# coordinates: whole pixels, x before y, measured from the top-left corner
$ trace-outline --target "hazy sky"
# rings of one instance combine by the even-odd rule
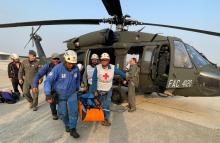
[[[128,14],[135,19],[146,22],[166,24],[188,27],[220,32],[220,1],[218,0],[162,0],[121,0],[122,8],[124,14]],[[57,19],[86,18],[107,18],[109,17],[101,1],[102,0],[1,0],[0,9],[0,23],[16,22]],[[100,26],[91,26],[85,25],[81,26],[77,25],[67,26],[43,26],[38,33],[43,38],[42,45],[48,57],[53,52],[61,53],[67,48],[63,41],[92,31],[110,27],[107,23]],[[180,38],[194,47],[201,52],[203,52],[212,62],[220,64],[220,37],[211,36],[189,32],[164,28],[146,26],[143,32],[156,33],[163,33],[164,36],[175,36]],[[24,28],[14,28],[0,29],[0,51],[12,53],[17,53],[21,55],[25,55],[31,47],[31,43],[26,49],[23,48],[25,44],[29,39],[29,35],[31,31],[31,27],[26,27]],[[130,30],[136,30],[141,28],[141,26],[136,27],[130,27]]]

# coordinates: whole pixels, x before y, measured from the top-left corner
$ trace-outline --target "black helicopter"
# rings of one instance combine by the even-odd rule
[[[111,18],[103,19],[73,19],[57,20],[37,21],[1,24],[0,23],[0,28],[27,26],[56,25],[68,25],[79,24],[98,25],[101,23],[108,23],[112,25],[116,25],[116,31],[109,29],[104,29],[79,36],[65,41],[68,49],[77,51],[78,57],[78,61],[82,63],[86,66],[89,62],[90,56],[94,53],[101,55],[101,53],[106,52],[110,54],[111,58],[111,63],[123,69],[126,64],[126,58],[134,56],[138,58],[138,62],[141,68],[139,90],[145,93],[150,93],[154,92],[161,93],[168,95],[195,96],[220,96],[220,72],[216,65],[212,63],[202,54],[198,52],[195,48],[184,42],[180,38],[167,36],[168,37],[157,34],[143,33],[141,30],[136,32],[128,31],[127,27],[133,25],[143,25],[163,27],[176,29],[200,33],[216,36],[220,36],[220,33],[216,32],[190,28],[175,26],[141,22],[136,20],[132,20],[129,15],[123,15],[120,3],[120,0],[102,0],[103,3]],[[113,91],[113,100],[121,100],[122,94],[120,79],[116,78],[116,85]]]

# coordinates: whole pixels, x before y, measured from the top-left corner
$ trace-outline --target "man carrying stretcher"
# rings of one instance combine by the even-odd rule
[[[101,63],[98,65],[96,67],[93,74],[92,82],[92,86],[91,91],[94,95],[101,103],[102,108],[104,112],[104,120],[102,123],[103,126],[110,126],[111,124],[109,121],[110,111],[109,107],[111,102],[112,90],[112,86],[113,82],[114,74],[118,74],[119,75],[123,78],[125,79],[126,76],[125,73],[118,68],[108,62],[110,62],[110,57],[108,53],[103,53],[101,56]]]

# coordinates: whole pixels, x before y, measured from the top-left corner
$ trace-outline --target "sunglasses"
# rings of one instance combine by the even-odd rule
[[[53,58],[53,60],[61,60],[58,58]]]
[[[100,61],[109,61],[109,59],[103,59]]]

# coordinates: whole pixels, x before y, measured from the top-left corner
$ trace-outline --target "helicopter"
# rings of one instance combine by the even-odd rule
[[[40,30],[41,26],[38,26],[36,30],[35,31],[33,26],[31,32],[30,37],[30,38],[26,44],[25,43],[24,49],[28,46],[31,41],[32,41],[32,47],[36,47],[38,57],[37,58],[39,61],[40,65],[43,65],[50,62],[50,57],[47,57],[45,53],[41,43],[42,39],[40,35],[36,33]],[[62,61],[63,59],[63,54],[59,54],[59,57]],[[29,58],[25,56],[24,56],[22,57]]]
[[[220,36],[220,33],[209,31],[191,28],[160,24],[140,22],[141,21],[134,20],[128,15],[123,15],[121,7],[120,0],[101,0],[111,18],[103,19],[72,19],[56,20],[36,21],[0,24],[0,28],[27,26],[58,25],[72,25],[76,24],[87,25],[98,25],[101,23],[106,23],[117,26],[115,32],[110,28],[92,32],[64,41],[67,45],[67,49],[76,51],[78,55],[78,62],[84,63],[84,66],[88,65],[90,58],[94,52],[100,56],[103,52],[107,52],[110,55],[111,59],[110,63],[113,64],[122,69],[126,66],[126,60],[130,57],[137,57],[140,68],[140,78],[138,90],[144,93],[150,93],[155,92],[160,95],[164,94],[166,95],[195,96],[205,97],[216,96],[220,96],[220,71],[216,65],[211,62],[202,54],[198,52],[195,48],[181,40],[179,37],[163,36],[157,33],[156,34],[140,32],[144,29],[143,28],[138,31],[129,31],[127,27],[131,26],[142,25],[162,27],[188,31],[215,36]],[[117,101],[122,99],[124,95],[122,91],[123,86],[119,77],[115,77],[112,100]]]

